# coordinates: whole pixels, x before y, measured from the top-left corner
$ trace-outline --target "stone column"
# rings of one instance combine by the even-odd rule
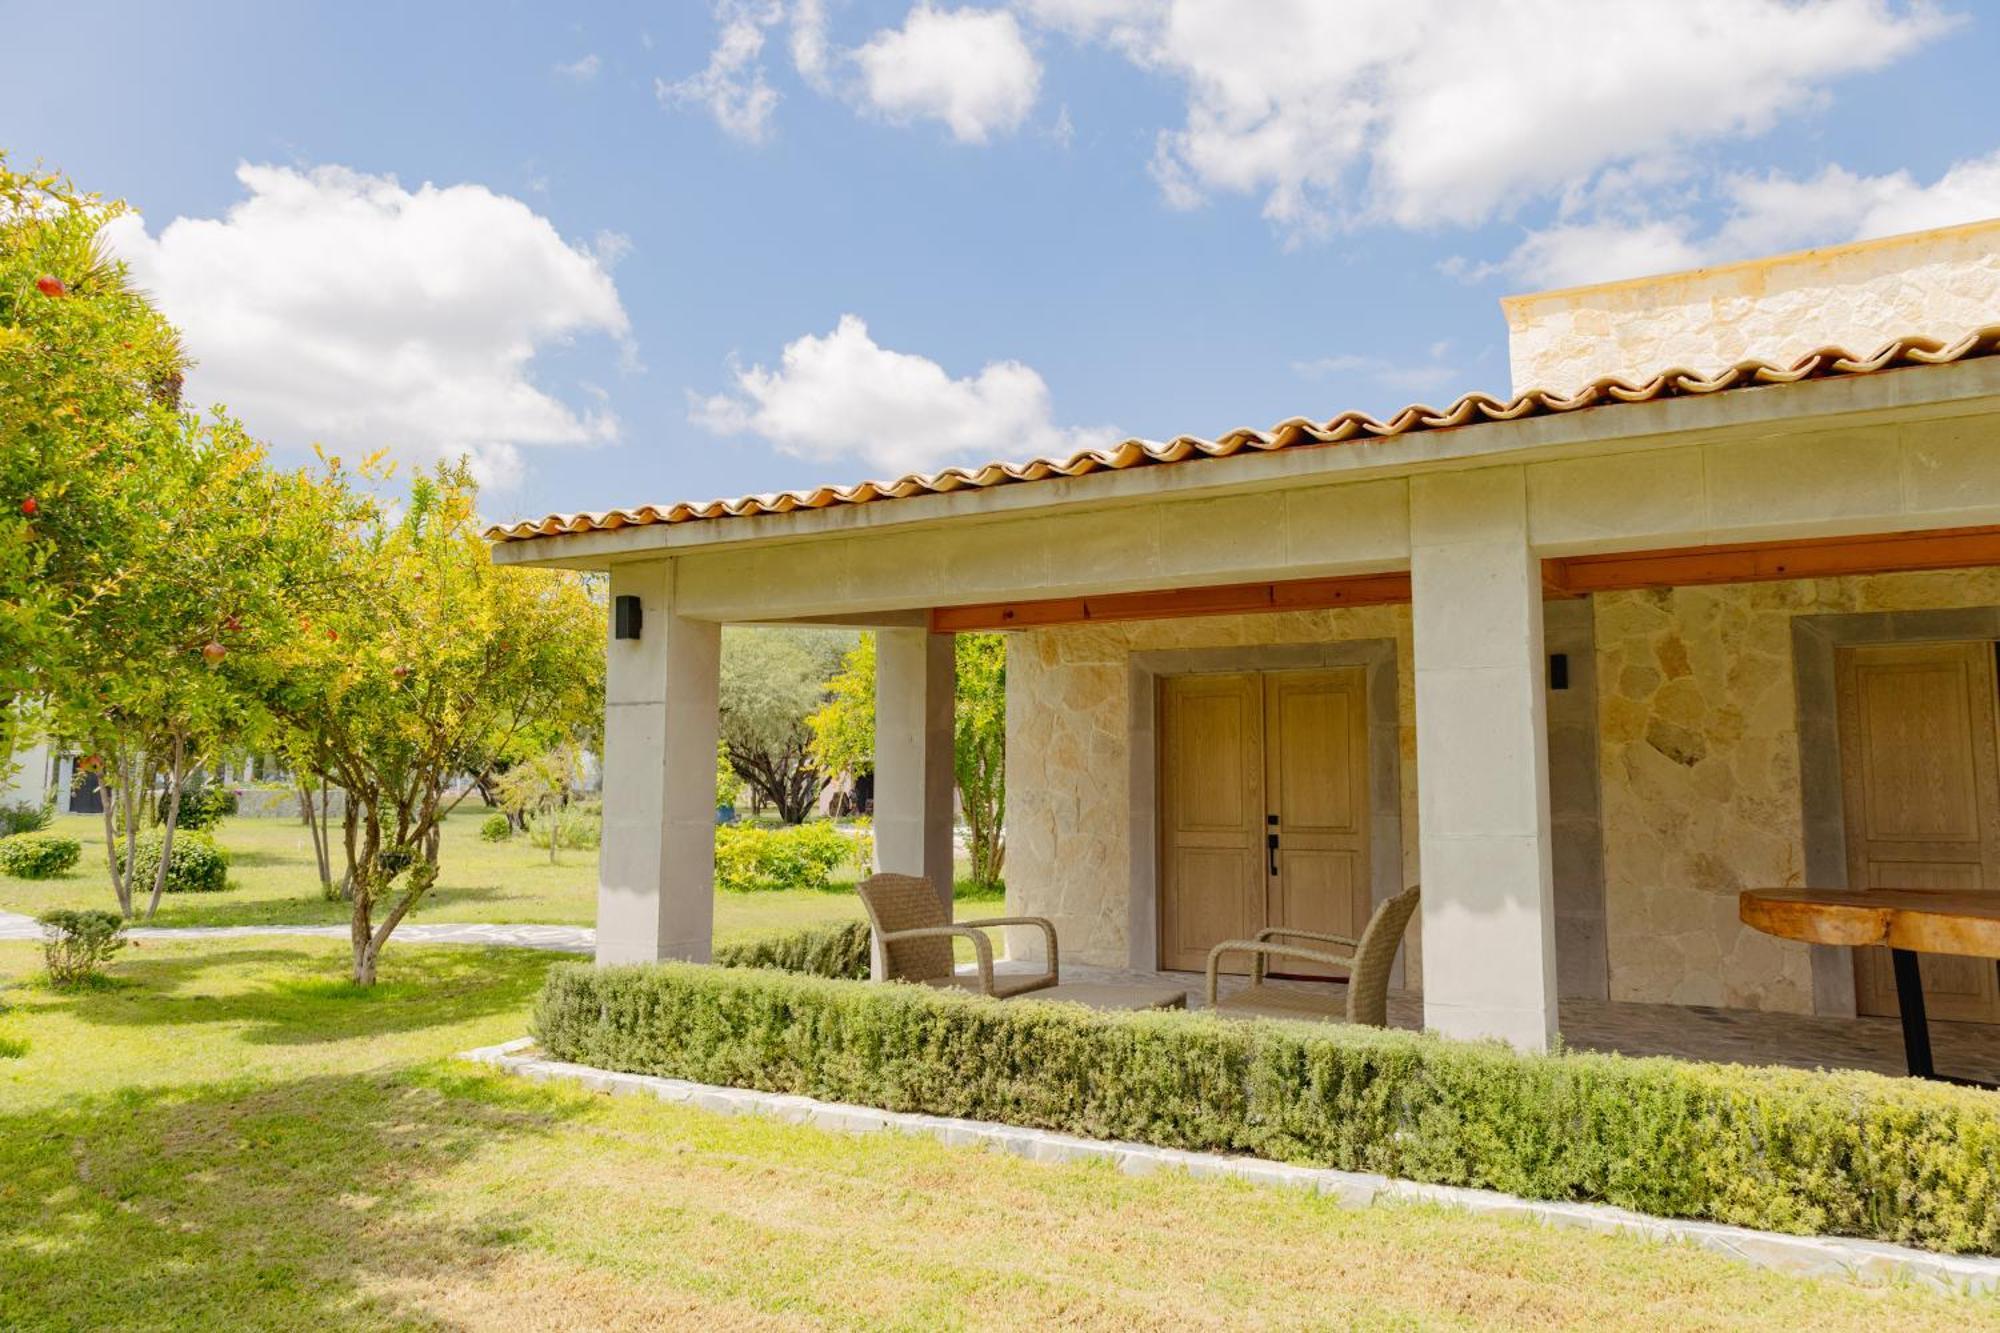
[[[1426,1027],[1457,1037],[1499,1037],[1524,1050],[1546,1050],[1557,1025],[1551,830],[1540,563],[1529,546],[1524,473],[1518,467],[1414,476],[1411,481],[1411,534]]]
[[[950,914],[953,888],[953,716],[955,677],[955,641],[951,635],[933,634],[923,629],[884,629],[876,631],[876,706],[874,823],[877,870],[930,877]]]
[[[607,641],[606,718],[603,763],[603,815],[596,957],[600,965],[678,959],[708,961],[713,935],[715,771],[718,725],[720,625],[675,615],[672,562],[612,566],[610,597],[638,596],[643,611],[639,638]]]

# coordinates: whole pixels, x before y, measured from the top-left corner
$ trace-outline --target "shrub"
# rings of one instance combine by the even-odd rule
[[[65,987],[79,984],[96,975],[110,957],[125,946],[125,922],[116,914],[108,911],[59,909],[44,913],[37,919],[43,930],[45,964],[52,984]]]
[[[513,836],[514,827],[509,817],[500,811],[488,814],[482,821],[479,830],[479,836],[484,842],[495,843],[507,841]]]
[[[36,804],[25,801],[0,805],[0,838],[44,830],[53,818],[53,801]]]
[[[1860,1073],[1814,1073],[1590,1054],[1520,1055],[1494,1043],[1460,1043],[1429,1035],[1302,1023],[1232,1021],[1202,1014],[1114,1014],[1028,1000],[1000,1002],[913,986],[876,986],[756,971],[669,964],[612,968],[562,964],[547,977],[532,1029],[553,1057],[607,1068],[1196,1150],[1222,1151],[1557,1200],[1600,1200],[1650,1213],[1806,1233],[1849,1234],[1949,1251],[2000,1251],[2000,1098],[1991,1093]]]
[[[233,789],[210,785],[183,792],[176,822],[177,836],[180,831],[199,831],[213,828],[226,816],[234,816],[238,811],[238,797]],[[154,825],[164,825],[170,801],[164,798],[157,803],[153,818]]]
[[[176,830],[165,887],[165,892],[217,892],[227,888],[228,855],[206,833]],[[150,832],[139,837],[135,851],[134,888],[140,892],[149,892],[159,865],[163,835],[159,832]]]
[[[43,879],[55,877],[75,866],[81,856],[81,845],[77,840],[50,834],[30,832],[0,838],[0,872],[20,879]]]
[[[836,926],[810,928],[776,933],[738,944],[719,946],[713,953],[717,966],[736,968],[764,968],[821,977],[865,980],[871,975],[870,930],[866,922],[851,922]]]
[[[560,817],[560,848],[578,850],[594,849],[600,845],[602,821],[601,814],[580,813],[573,808]],[[556,817],[549,815],[531,817],[528,839],[533,846],[546,849],[550,844],[551,824]]]
[[[830,822],[822,821],[772,829],[743,823],[718,827],[716,839],[716,881],[719,889],[736,892],[806,889],[825,890],[832,887],[832,872],[846,864],[865,864],[869,855],[869,840],[848,836]]]

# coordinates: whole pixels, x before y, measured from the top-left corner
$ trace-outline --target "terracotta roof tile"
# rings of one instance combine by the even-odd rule
[[[549,516],[490,527],[485,534],[492,541],[516,541],[653,524],[673,524],[834,507],[1040,481],[1251,452],[1366,441],[1620,404],[1703,395],[1811,379],[1859,376],[1895,368],[1940,364],[2000,354],[2000,325],[1990,325],[1950,343],[1923,337],[1898,338],[1868,356],[1857,356],[1840,347],[1825,347],[1783,366],[1752,358],[1708,376],[1679,367],[1636,383],[1617,377],[1602,377],[1570,395],[1534,389],[1504,401],[1482,393],[1468,393],[1443,410],[1412,404],[1382,421],[1361,412],[1346,412],[1321,423],[1294,417],[1267,430],[1237,429],[1212,440],[1184,435],[1161,444],[1132,438],[1109,448],[1081,452],[1065,459],[1040,458],[1017,464],[996,461],[972,468],[948,468],[932,475],[910,474],[895,480],[719,500]]]

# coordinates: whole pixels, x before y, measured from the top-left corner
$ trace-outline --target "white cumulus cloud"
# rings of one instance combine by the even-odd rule
[[[1013,14],[1004,10],[941,10],[921,2],[910,11],[902,28],[882,30],[851,54],[862,75],[862,90],[868,105],[893,120],[932,119],[943,122],[959,142],[978,143],[1019,128],[1035,103],[1042,71]]]
[[[403,187],[396,179],[328,165],[306,170],[244,164],[235,173],[248,195],[219,218],[176,218],[154,234],[140,216],[126,216],[107,226],[107,240],[179,329],[197,363],[188,390],[191,403],[225,403],[256,432],[283,444],[319,441],[344,451],[384,447],[426,458],[470,454],[485,480],[504,487],[519,475],[521,447],[583,444],[615,438],[619,426],[608,410],[579,411],[534,382],[531,372],[539,349],[597,332],[629,345],[629,323],[607,266],[591,249],[571,245],[525,203],[476,185]]]
[[[1707,228],[1686,210],[1650,217],[1642,206],[1628,206],[1620,216],[1561,222],[1531,232],[1502,263],[1473,272],[1475,277],[1496,271],[1518,281],[1553,287],[1639,276],[1731,261],[1817,245],[1855,241],[2000,217],[2000,151],[1955,164],[1934,181],[1924,184],[1905,171],[1869,176],[1833,164],[1806,178],[1777,173],[1728,176],[1717,187],[1724,219]]]
[[[1050,391],[1037,371],[1017,361],[993,361],[971,376],[956,378],[930,358],[883,348],[874,341],[863,319],[848,313],[827,335],[806,335],[786,345],[775,369],[757,365],[735,372],[735,391],[693,401],[690,416],[696,423],[719,434],[759,436],[784,453],[822,463],[855,462],[883,477],[990,461],[1062,454],[1112,443],[1122,437],[1112,428],[1066,428],[1054,424]]]
[[[770,136],[781,94],[772,86],[764,56],[768,35],[784,25],[793,68],[806,87],[901,125],[929,119],[944,124],[958,142],[977,144],[1019,129],[1035,104],[1043,71],[1015,14],[1003,9],[941,9],[921,1],[908,12],[901,27],[879,29],[858,48],[834,45],[825,0],[716,0],[717,37],[704,70],[677,81],[656,80],[656,93],[663,106],[697,106],[707,111],[726,132],[759,143]]]
[[[580,82],[588,82],[594,80],[601,70],[601,59],[596,53],[589,53],[573,61],[558,63],[553,68],[553,72],[561,76]]]
[[[761,61],[766,30],[784,18],[784,6],[777,0],[718,0],[714,10],[719,29],[716,43],[703,70],[677,81],[655,79],[655,94],[662,106],[693,105],[704,108],[726,133],[750,142],[762,142],[770,136],[771,118],[781,97],[769,84]]]
[[[1403,227],[1480,224],[1531,200],[1562,194],[1607,168],[1639,163],[1723,138],[1756,134],[1821,98],[1832,79],[1886,65],[1948,29],[1955,22],[1928,4],[1867,0],[1679,0],[1671,6],[1603,3],[1599,0],[1397,0],[1266,0],[1025,0],[1033,20],[1102,43],[1186,85],[1186,122],[1159,135],[1152,168],[1169,203],[1192,207],[1216,192],[1262,196],[1265,215],[1292,238],[1361,222],[1387,221]]]

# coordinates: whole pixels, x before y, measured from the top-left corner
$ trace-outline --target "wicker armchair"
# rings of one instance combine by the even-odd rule
[[[1419,901],[1420,887],[1414,886],[1386,900],[1376,909],[1359,939],[1279,927],[1264,928],[1253,941],[1225,941],[1210,951],[1206,973],[1207,1006],[1222,1014],[1336,1020],[1387,1027],[1387,990],[1391,965]],[[1266,985],[1267,960],[1274,958],[1300,960],[1335,967],[1349,973],[1346,985],[1337,992],[1331,986],[1308,989]],[[1249,986],[1230,995],[1217,997],[1221,959],[1234,952],[1252,956]],[[1279,938],[1310,940],[1327,947],[1316,948],[1274,942]]]
[[[871,876],[857,887],[876,941],[875,981],[904,981],[934,986],[968,989],[984,995],[1005,998],[1051,987],[1058,983],[1058,947],[1053,923],[1042,917],[1005,917],[953,923],[930,878],[883,873]],[[1003,925],[1035,925],[1045,933],[1049,966],[1044,974],[994,975],[991,943],[982,929]],[[953,938],[967,938],[973,946],[977,969],[976,978],[960,977],[955,968]]]

